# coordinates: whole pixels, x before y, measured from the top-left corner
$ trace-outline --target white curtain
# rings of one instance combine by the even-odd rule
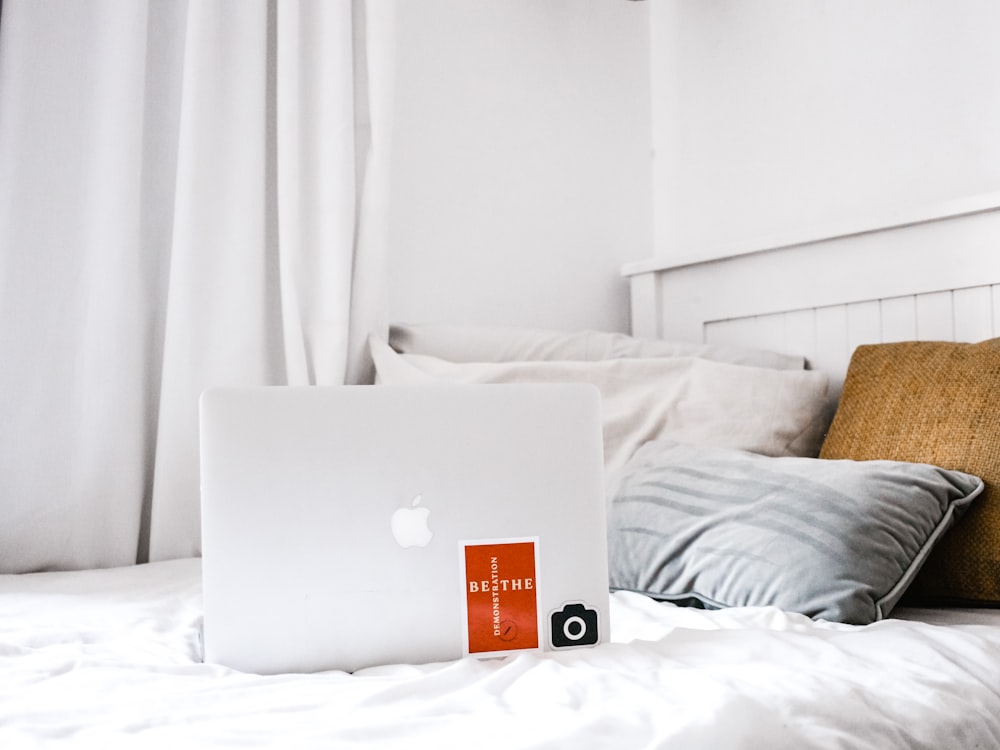
[[[205,387],[227,384],[333,384],[366,380],[365,338],[386,328],[382,270],[392,95],[392,6],[385,0],[4,0],[0,20],[0,571],[100,567],[199,554],[200,546],[198,479],[198,396]]]

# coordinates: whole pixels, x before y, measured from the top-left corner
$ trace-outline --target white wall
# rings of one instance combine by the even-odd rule
[[[808,233],[811,227],[844,226],[921,209],[1000,188],[1000,4],[992,0],[697,0],[650,0],[651,18],[655,254],[660,257],[710,257],[717,246],[740,245],[759,237]]]
[[[398,3],[390,239],[390,316],[393,321],[521,325],[566,328],[628,329],[628,288],[618,273],[623,262],[652,255],[651,172],[649,97],[649,4],[612,0],[422,0]]]
[[[648,258],[705,257],[774,236],[804,237],[832,226],[848,228],[1000,189],[1000,5],[992,0],[696,0],[422,0],[398,3],[397,72],[390,228],[390,316],[395,320],[628,329],[628,296],[618,270],[626,262]]]

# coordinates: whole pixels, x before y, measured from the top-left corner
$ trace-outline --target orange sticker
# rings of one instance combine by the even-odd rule
[[[530,541],[465,544],[464,548],[465,564],[465,587],[467,602],[468,648],[470,655],[513,650],[537,648],[539,646],[535,541]]]

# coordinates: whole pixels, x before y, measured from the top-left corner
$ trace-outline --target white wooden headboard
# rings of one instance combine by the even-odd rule
[[[829,373],[838,391],[853,349],[859,344],[909,340],[977,341],[1000,336],[1000,192],[956,202],[929,212],[866,226],[822,233],[817,239],[785,237],[737,248],[719,258],[687,262],[641,261],[627,265],[622,272],[630,279],[633,335],[707,343],[739,344],[806,356],[810,367]]]

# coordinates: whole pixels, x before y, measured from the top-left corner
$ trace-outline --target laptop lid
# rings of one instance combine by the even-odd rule
[[[603,643],[609,632],[605,509],[599,393],[589,385],[552,384],[225,388],[206,391],[201,400],[202,524],[205,660],[245,671],[268,673],[355,669],[386,663],[424,663],[461,657],[503,655],[521,649],[559,650]]]

